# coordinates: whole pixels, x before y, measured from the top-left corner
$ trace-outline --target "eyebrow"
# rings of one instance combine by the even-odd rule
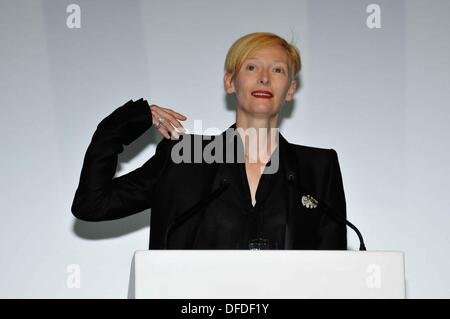
[[[272,62],[278,63],[282,63],[287,65],[287,63],[283,61],[279,60],[276,60]],[[261,59],[253,58],[247,58],[247,60],[258,60],[258,61]]]

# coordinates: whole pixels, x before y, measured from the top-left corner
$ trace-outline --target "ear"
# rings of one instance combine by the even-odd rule
[[[297,86],[297,84],[295,80],[292,80],[285,99],[286,101],[290,101],[293,100],[293,97],[295,93]]]
[[[227,73],[225,73],[224,78],[224,87],[227,93],[234,93],[235,91],[235,89],[233,81],[231,79],[231,74]]]

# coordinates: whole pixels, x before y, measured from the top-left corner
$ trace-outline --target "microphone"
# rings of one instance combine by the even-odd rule
[[[359,251],[366,251],[366,249],[363,238],[359,230],[351,222],[346,219],[342,217],[344,214],[339,215],[337,211],[328,206],[325,202],[314,199],[315,203],[317,203],[318,207],[330,217],[337,222],[341,224],[347,225],[355,231],[359,239],[360,244]],[[305,190],[296,183],[296,177],[294,172],[288,171],[286,175],[287,180],[291,185],[296,187],[304,193],[307,194]]]
[[[176,216],[166,230],[164,242],[164,249],[167,249],[168,242],[171,232],[175,229],[181,225],[191,217],[197,213],[201,211],[201,209],[207,206],[211,202],[218,197],[229,187],[230,183],[225,177],[221,179],[219,187],[212,192],[207,196],[195,204],[185,212],[178,216]]]

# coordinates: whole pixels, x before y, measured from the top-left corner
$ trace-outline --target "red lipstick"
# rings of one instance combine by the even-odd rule
[[[256,90],[251,93],[252,95],[253,96],[257,98],[262,98],[269,99],[273,97],[273,95],[270,91]]]

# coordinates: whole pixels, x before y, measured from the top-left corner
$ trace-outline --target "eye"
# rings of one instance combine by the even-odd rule
[[[246,68],[247,69],[252,68],[250,67],[254,68],[250,70],[252,70],[256,67],[255,66],[251,64],[248,64]]]
[[[277,73],[284,73],[284,69],[280,67],[276,67],[275,70],[279,70],[281,71]]]

